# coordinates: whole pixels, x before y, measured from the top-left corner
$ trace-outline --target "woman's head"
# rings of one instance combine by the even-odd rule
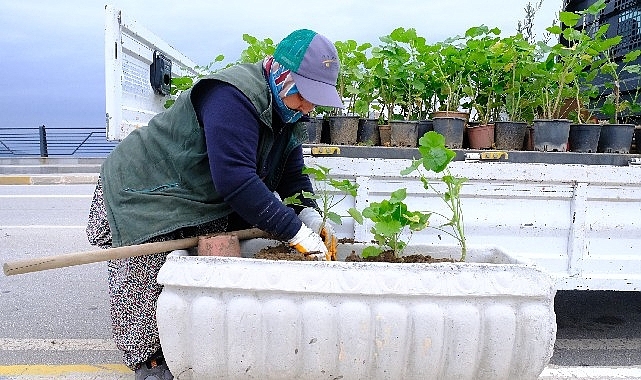
[[[336,87],[340,64],[335,46],[325,37],[313,31],[306,29],[301,29],[293,32],[286,37],[278,44],[274,53],[274,59],[283,66],[291,71],[291,74],[302,101],[306,101],[312,105],[329,106],[342,108],[343,104]]]

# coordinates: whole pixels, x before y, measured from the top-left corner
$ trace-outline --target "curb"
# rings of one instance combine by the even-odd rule
[[[641,366],[613,367],[604,367],[576,366],[570,367],[551,365],[547,365],[538,380],[613,380],[641,380]]]
[[[64,184],[94,184],[98,181],[99,174],[95,173],[75,173],[73,174],[67,174],[61,175],[62,174],[25,175],[0,175],[0,185],[41,185]]]
[[[133,373],[129,368],[122,364],[103,364],[85,365],[79,364],[77,365],[18,365],[0,366],[0,380],[43,380],[47,379],[70,380],[82,380],[86,379],[99,380],[128,380],[132,378]]]

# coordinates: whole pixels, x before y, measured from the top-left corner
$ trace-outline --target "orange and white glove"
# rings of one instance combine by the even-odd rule
[[[327,254],[327,248],[319,235],[303,223],[295,236],[289,240],[289,244],[298,251],[306,256],[312,256],[319,260],[326,260]]]
[[[323,226],[323,219],[319,212],[315,208],[306,207],[298,215],[300,220],[322,238],[327,250],[328,255],[326,259],[328,261],[336,261],[337,239],[334,229],[327,220]]]

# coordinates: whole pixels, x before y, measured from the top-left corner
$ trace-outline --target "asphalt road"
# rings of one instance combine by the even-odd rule
[[[0,366],[51,364],[64,365],[87,364],[120,364],[120,355],[111,341],[105,262],[13,276],[0,275]],[[567,291],[559,291],[555,300],[558,328],[555,352],[550,364],[564,366],[641,366],[641,292]],[[94,250],[87,242],[84,231],[94,185],[0,185],[0,257],[2,262],[65,253]]]

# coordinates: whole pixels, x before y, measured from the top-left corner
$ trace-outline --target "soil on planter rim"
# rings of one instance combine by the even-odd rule
[[[383,252],[378,256],[364,258],[358,255],[354,251],[344,260],[347,262],[377,262],[400,263],[429,263],[452,262],[456,262],[456,260],[449,258],[435,258],[431,256],[418,254],[397,257],[392,250]],[[297,261],[315,261],[315,259],[304,255],[292,248],[282,243],[278,245],[261,249],[254,257],[258,259]],[[353,243],[353,239],[342,239],[338,241],[345,244],[348,240]]]

